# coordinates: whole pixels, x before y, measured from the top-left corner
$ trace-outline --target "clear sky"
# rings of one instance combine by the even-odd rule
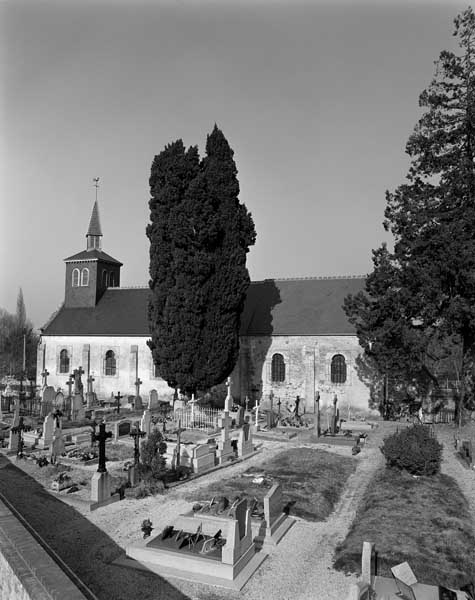
[[[123,262],[122,286],[148,284],[148,179],[153,158],[168,143],[178,138],[203,150],[207,135],[217,122],[235,152],[241,190],[240,197],[254,216],[258,240],[247,257],[251,278],[363,274],[371,270],[371,251],[388,238],[382,227],[386,191],[403,182],[408,164],[404,146],[419,116],[418,95],[430,82],[440,50],[454,48],[453,18],[468,5],[460,2],[387,0],[364,1],[190,0],[120,1],[112,0],[0,0],[1,39],[0,58],[1,107],[0,306],[14,313],[19,286],[23,289],[27,314],[39,328],[64,299],[64,258],[86,248],[85,236],[94,200],[93,176],[101,176],[99,198],[104,250]]]

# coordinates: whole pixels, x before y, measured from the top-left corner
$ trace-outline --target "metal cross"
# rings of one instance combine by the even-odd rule
[[[116,397],[115,395],[114,397],[117,401],[117,406],[116,408],[117,414],[120,414],[120,400],[125,396],[121,396],[120,391],[119,391]]]
[[[44,369],[42,373],[41,374],[43,378],[43,385],[46,386],[47,386],[47,377],[48,377],[50,373],[46,370],[48,369]]]
[[[105,430],[106,425],[104,421],[99,426],[99,434],[93,434],[93,441],[99,442],[99,462],[97,472],[106,472],[106,461],[105,450],[106,440],[112,437],[112,432],[108,431],[107,433]]]
[[[23,436],[23,432],[27,432],[31,430],[31,426],[24,424],[23,417],[20,417],[18,426],[10,427],[13,434],[18,434],[18,438],[17,455],[18,458],[23,458],[23,449],[24,445]]]
[[[69,390],[68,393],[68,397],[71,398],[72,396],[72,387],[74,384],[74,375],[72,374],[69,375],[69,379],[66,383],[66,386],[67,384]]]
[[[140,455],[139,444],[139,439],[145,437],[146,433],[145,431],[141,431],[139,427],[135,426],[131,431],[129,435],[134,439],[134,466],[139,464]]]

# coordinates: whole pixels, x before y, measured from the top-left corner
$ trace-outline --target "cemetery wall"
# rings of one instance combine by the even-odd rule
[[[355,364],[356,359],[361,352],[357,337],[350,335],[334,336],[250,336],[241,338],[240,358],[232,376],[233,386],[232,391],[233,397],[245,399],[246,395],[252,400],[259,398],[267,399],[272,391],[274,402],[280,398],[281,402],[293,402],[298,394],[301,399],[301,407],[305,407],[306,412],[314,412],[314,390],[319,391],[322,410],[333,405],[333,396],[337,395],[342,416],[349,405],[352,410],[368,411],[369,389],[358,377]],[[343,354],[347,368],[346,382],[342,384],[331,383],[331,362],[334,354]],[[272,358],[277,352],[284,357],[285,367],[285,380],[281,382],[272,381]]]

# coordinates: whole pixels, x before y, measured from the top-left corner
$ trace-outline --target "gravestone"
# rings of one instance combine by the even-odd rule
[[[83,396],[80,393],[74,394],[72,402],[71,415],[73,421],[79,421],[84,420],[85,416],[85,410],[83,404]]]
[[[43,430],[42,437],[38,441],[38,447],[43,449],[48,447],[52,444],[53,438],[53,434],[55,427],[55,418],[51,412],[45,418],[43,425]]]
[[[147,438],[150,434],[151,428],[151,414],[150,410],[146,409],[144,412],[140,422],[140,430],[145,432]]]
[[[149,394],[149,407],[148,405],[149,410],[154,410],[158,408],[159,404],[159,402],[157,390],[153,389],[152,389]]]
[[[226,539],[226,543],[222,550],[222,563],[234,565],[253,545],[252,538],[252,531],[250,515],[250,511],[247,506],[247,500],[243,499],[234,507],[234,520],[229,525]]]
[[[64,395],[59,389],[56,393],[54,400],[54,408],[56,409],[63,410],[64,408]]]
[[[215,467],[215,451],[213,447],[208,444],[200,444],[193,449],[193,460],[192,458],[193,472],[196,473],[201,473]]]
[[[222,428],[220,433],[220,437],[218,441],[216,454],[219,464],[223,464],[234,457],[234,452],[229,434],[230,420],[229,414],[225,412],[221,420],[222,424]]]
[[[93,476],[91,482],[91,510],[94,510],[100,506],[111,502],[111,480],[110,475],[107,471],[106,466],[106,457],[105,452],[106,440],[112,437],[112,432],[105,432],[105,422],[102,422],[99,427],[99,434],[94,434],[94,441],[99,442],[99,459],[98,470]]]
[[[134,398],[134,409],[137,410],[142,410],[143,408],[143,404],[142,399],[140,395],[136,395]]]
[[[55,464],[57,460],[63,453],[65,449],[65,445],[64,440],[62,436],[62,431],[59,427],[54,430],[52,443],[50,446],[50,463]]]
[[[246,417],[247,421],[243,425],[239,435],[237,446],[237,451],[238,457],[242,457],[247,455],[253,452],[254,450],[251,427],[249,421],[249,417]]]
[[[131,430],[131,422],[129,421],[123,421],[118,424],[117,431],[117,437],[120,437],[125,435],[129,435]]]
[[[53,411],[55,407],[56,391],[53,386],[48,386],[44,389],[41,404],[41,411],[40,413],[41,417],[46,417],[46,415]]]
[[[272,546],[276,545],[294,523],[294,519],[290,518],[284,511],[284,500],[281,485],[277,483],[272,486],[268,493],[264,498],[264,517],[266,525],[264,544]]]

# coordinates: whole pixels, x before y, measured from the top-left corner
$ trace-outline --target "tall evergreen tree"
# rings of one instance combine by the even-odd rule
[[[233,153],[221,131],[216,126],[207,139],[206,156],[200,163],[196,147],[185,151],[181,141],[173,143],[154,159],[150,181],[152,197],[150,201],[151,223],[146,231],[151,243],[150,252],[151,296],[149,314],[152,354],[160,374],[169,384],[188,394],[207,389],[223,380],[232,370],[237,359],[240,316],[249,283],[249,276],[245,265],[247,252],[256,239],[252,217],[238,199],[239,187]]]
[[[455,19],[455,35],[459,40],[460,54],[444,51],[440,54],[434,79],[420,97],[420,106],[425,110],[405,148],[412,160],[406,181],[392,193],[388,192],[384,227],[393,233],[395,241],[394,252],[387,258],[394,267],[387,275],[377,262],[372,277],[368,278],[366,300],[361,296],[356,303],[350,297],[346,305],[349,316],[359,322],[359,335],[367,327],[366,337],[371,337],[376,331],[370,321],[379,310],[383,330],[390,336],[393,321],[403,323],[409,335],[414,337],[420,356],[426,356],[435,340],[443,340],[448,346],[456,344],[460,351],[461,370],[460,404],[461,408],[473,395],[473,378],[475,359],[475,215],[475,96],[475,14],[469,7]],[[413,347],[405,349],[402,338],[398,343],[398,351],[403,350],[410,356]],[[386,298],[390,299],[386,313],[380,302]],[[380,280],[381,286],[371,287],[374,280]]]

